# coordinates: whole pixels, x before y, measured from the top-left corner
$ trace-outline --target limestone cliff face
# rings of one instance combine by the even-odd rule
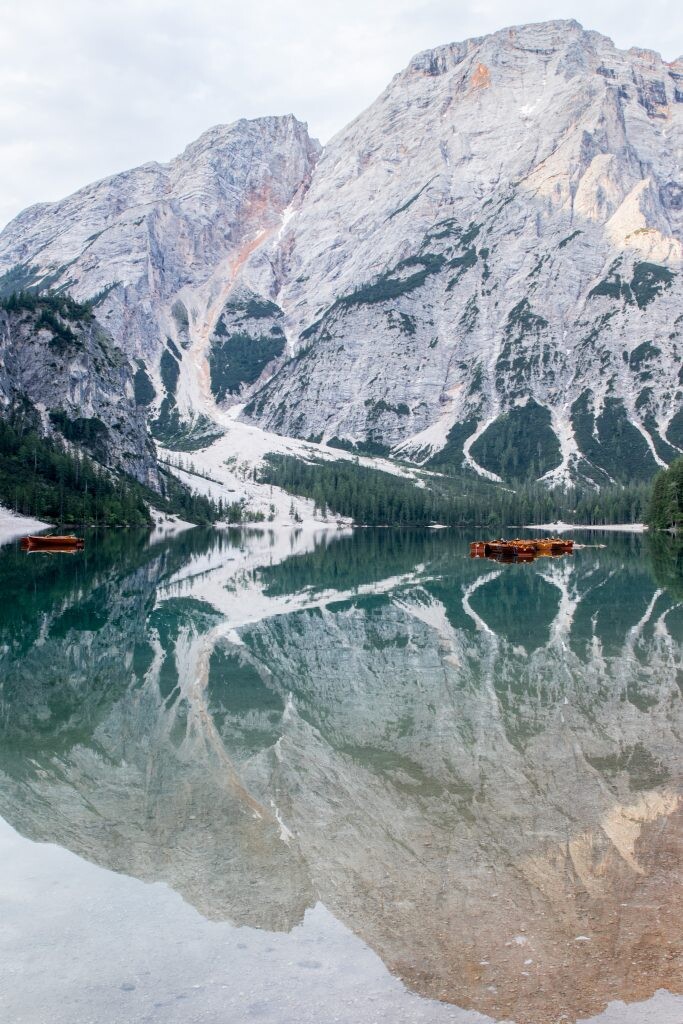
[[[425,462],[467,467],[489,477],[585,478],[599,484],[647,477],[683,450],[681,363],[683,355],[683,187],[678,160],[683,137],[683,61],[668,64],[649,50],[618,51],[609,39],[568,20],[514,28],[418,54],[374,103],[321,150],[294,117],[266,118],[211,129],[168,165],[149,164],[90,186],[61,202],[26,210],[0,234],[2,289],[24,284],[64,287],[81,299],[100,293],[103,321],[131,358],[141,360],[154,388],[147,415],[158,437],[168,441],[190,427],[206,438],[223,421],[225,406],[244,403],[243,416],[273,432],[327,441],[337,438]]]
[[[209,339],[232,289],[250,258],[250,276],[272,275],[273,246],[285,212],[307,181],[320,149],[300,122],[290,116],[238,122],[209,130],[168,165],[151,163],[93,184],[58,203],[33,206],[13,221],[0,235],[0,272],[6,271],[2,289],[40,286],[65,288],[79,300],[101,296],[97,315],[131,358],[141,360],[154,391],[147,412],[160,438],[172,433],[178,419],[197,420],[211,401],[208,373]]]
[[[507,439],[532,431],[540,448],[536,473],[586,475],[599,481],[650,471],[683,447],[681,402],[683,189],[678,155],[683,137],[683,63],[666,64],[651,51],[618,51],[608,39],[573,22],[554,22],[512,29],[419,54],[374,103],[326,146],[302,205],[283,234],[284,281],[278,298],[304,351],[259,394],[248,411],[260,424],[285,433],[375,441],[424,460],[446,445],[448,458],[506,476],[509,470],[501,453]],[[615,449],[614,434],[621,429],[637,454],[627,466]]]
[[[58,436],[109,468],[126,472],[155,489],[158,485],[155,448],[148,432],[144,411],[136,399],[136,377],[126,356],[89,310],[58,300],[53,302],[15,303],[8,309],[0,309],[0,415],[27,419],[40,433]]]

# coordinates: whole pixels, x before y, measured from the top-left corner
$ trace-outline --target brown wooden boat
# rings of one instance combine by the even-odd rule
[[[512,561],[531,561],[537,557],[547,557],[564,555],[573,553],[574,540],[557,538],[525,539],[516,538],[511,540],[475,541],[470,544],[470,557],[475,558],[493,558],[497,560]]]
[[[21,543],[22,549],[30,551],[51,551],[72,552],[84,548],[84,539],[77,536],[73,535],[30,535],[22,538]]]
[[[539,554],[550,555],[568,554],[573,552],[574,541],[557,538],[544,538],[537,541],[537,549]]]

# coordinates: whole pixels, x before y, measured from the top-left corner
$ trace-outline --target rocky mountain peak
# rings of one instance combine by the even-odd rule
[[[215,167],[221,155],[229,154],[235,146],[282,145],[291,145],[300,146],[315,159],[321,148],[320,144],[309,136],[307,124],[299,120],[292,114],[278,116],[268,116],[251,119],[242,118],[233,123],[216,125],[208,129],[186,147],[184,151],[170,162],[169,167],[176,168],[193,166],[205,159]]]
[[[678,161],[683,138],[683,69],[646,50],[621,51],[607,38],[572,21],[548,21],[438,47],[415,56],[372,104],[322,149],[292,114],[212,127],[169,164],[150,164],[96,183],[58,203],[32,207],[0,233],[0,287],[60,287],[81,299],[99,295],[98,316],[131,357],[142,361],[154,392],[147,414],[158,436],[168,441],[183,431],[221,429],[228,405],[245,405],[242,415],[271,431],[390,453],[502,479],[533,475],[549,482],[580,478],[599,483],[649,476],[683,449],[681,280],[683,256],[683,189]]]
[[[291,115],[246,120],[211,128],[167,164],[151,163],[104,179],[59,202],[33,208],[10,224],[0,235],[0,289],[6,291],[29,287],[68,289],[80,301],[98,296],[98,316],[134,359],[143,362],[154,396],[147,413],[161,440],[176,434],[180,420],[206,422],[206,409],[214,403],[197,368],[205,365],[209,335],[233,289],[258,250],[268,246],[282,223],[284,212],[305,188],[318,158],[321,145],[309,137],[306,125]]]
[[[511,26],[485,36],[472,37],[464,41],[442,45],[419,52],[411,60],[405,70],[395,77],[424,74],[435,75],[446,73],[484,45],[491,53],[520,48],[536,53],[543,51],[546,56],[555,51],[565,49],[577,40],[598,34],[585,31],[578,21],[570,19],[527,24],[519,26]]]
[[[500,454],[516,444],[517,420],[545,453],[534,471],[550,480],[585,474],[596,482],[625,477],[618,459],[604,451],[617,424],[628,423],[639,456],[627,472],[649,474],[680,449],[681,412],[675,377],[680,341],[666,327],[680,278],[683,220],[677,154],[683,127],[683,99],[676,72],[653,53],[619,51],[610,40],[573,22],[556,21],[513,28],[418,54],[373,105],[333,139],[321,156],[302,207],[287,229],[285,277],[278,299],[305,354],[278,372],[246,410],[271,429],[434,459],[447,451],[450,463],[499,477],[529,470],[529,458],[521,457],[518,471]],[[624,368],[643,339],[642,330],[658,335],[648,379]]]

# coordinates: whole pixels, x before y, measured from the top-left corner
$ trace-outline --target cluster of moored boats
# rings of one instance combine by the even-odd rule
[[[544,538],[542,539],[523,539],[484,541],[475,541],[470,544],[470,557],[475,558],[486,558],[498,561],[512,561],[527,562],[539,557],[552,557],[573,554],[574,541],[558,538]]]

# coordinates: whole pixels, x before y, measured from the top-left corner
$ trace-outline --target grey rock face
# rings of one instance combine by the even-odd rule
[[[60,203],[32,207],[0,233],[0,269],[10,282],[57,283],[82,298],[110,288],[101,306],[106,324],[129,355],[143,360],[157,393],[148,416],[163,419],[165,398],[180,420],[221,419],[220,406],[246,401],[244,416],[271,431],[297,436],[363,442],[424,462],[464,466],[493,477],[585,478],[598,484],[647,477],[683,450],[680,368],[683,351],[683,193],[679,157],[683,136],[683,64],[644,50],[619,51],[607,38],[567,20],[515,28],[418,54],[373,104],[321,150],[294,117],[268,118],[211,129],[169,165],[150,164],[90,186]],[[238,295],[278,305],[270,324],[239,322],[234,303]],[[169,338],[179,351],[171,383],[160,362]],[[275,326],[288,343],[281,354],[274,351]]]
[[[270,283],[273,236],[282,223],[283,213],[308,179],[320,149],[300,122],[289,116],[246,121],[210,129],[167,166],[154,163],[99,181],[60,202],[32,207],[13,221],[0,235],[0,271],[7,275],[1,283],[5,291],[21,286],[63,287],[82,300],[107,291],[97,310],[103,322],[131,358],[142,360],[157,395],[148,410],[151,420],[159,415],[165,396],[184,418],[198,417],[211,402],[206,361],[209,336],[246,261],[251,257],[250,275]],[[177,350],[178,373],[171,368],[172,390],[160,364],[169,338]]]
[[[38,302],[35,308],[0,309],[0,414],[9,415],[13,412],[31,416],[42,432],[62,437],[74,443],[97,461],[114,469],[123,470],[154,489],[158,486],[155,451],[148,433],[144,412],[136,400],[137,381],[127,358],[93,316],[87,313],[81,317],[60,313]]]
[[[681,449],[681,252],[683,197],[677,154],[683,137],[682,64],[667,65],[649,51],[618,51],[609,40],[570,21],[514,29],[418,55],[376,102],[328,144],[300,209],[283,235],[286,276],[278,298],[305,352],[267,385],[252,407],[252,416],[268,428],[287,433],[374,439],[424,460],[450,440],[450,457],[507,476],[508,470],[496,449],[516,430],[537,432],[545,453],[539,469],[553,476],[585,474],[599,481],[637,474],[636,459],[627,471],[612,444],[618,422],[643,472],[650,472]],[[517,427],[500,416],[516,408]]]

